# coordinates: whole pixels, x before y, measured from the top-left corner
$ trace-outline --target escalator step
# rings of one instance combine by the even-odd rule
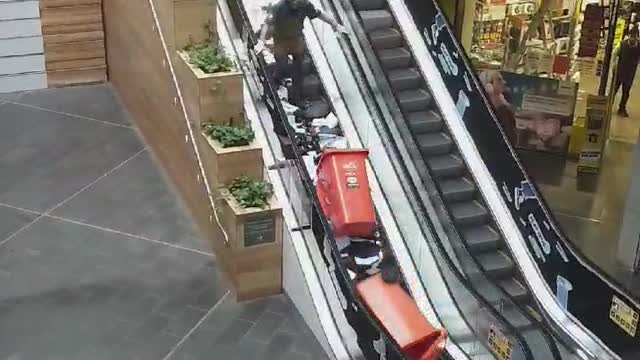
[[[481,226],[465,229],[462,233],[462,237],[468,246],[470,251],[474,253],[495,250],[499,247],[500,236],[491,226],[487,225],[485,226]]]
[[[355,9],[360,11],[365,10],[372,10],[381,9],[385,8],[386,2],[386,0],[352,0],[353,5]]]
[[[507,279],[499,281],[498,285],[504,289],[514,300],[518,302],[522,302],[527,300],[529,295],[528,290],[518,281],[512,277]]]
[[[362,20],[363,27],[366,32],[393,27],[394,23],[394,19],[392,15],[389,11],[385,9],[386,10],[369,10],[359,11],[360,16]]]
[[[375,49],[389,49],[394,48],[401,47],[403,43],[403,39],[402,35],[398,29],[392,28],[387,28],[373,31],[369,33],[370,40],[372,45]]]
[[[512,305],[508,305],[503,307],[500,311],[503,316],[517,329],[521,331],[523,330],[530,329],[534,327],[534,323],[533,323],[526,317],[522,313],[516,306]],[[538,333],[540,331],[535,331]]]
[[[378,56],[383,67],[388,70],[398,68],[405,68],[411,66],[412,58],[410,52],[406,48],[402,47],[390,49],[385,49],[378,51]]]
[[[330,105],[325,98],[320,97],[308,100],[308,105],[302,112],[302,117],[309,119],[323,118],[327,116],[331,111]]]
[[[414,68],[406,68],[402,69],[396,69],[389,71],[388,75],[392,88],[396,91],[400,91],[410,89],[414,89],[419,87],[422,80],[422,76],[418,70]]]
[[[441,131],[443,123],[442,119],[436,112],[432,111],[420,111],[408,113],[405,117],[411,130],[414,134],[431,133],[429,132]]]
[[[398,101],[399,101],[401,110],[405,113],[427,110],[431,103],[432,99],[430,93],[423,89],[418,89],[416,90],[408,90],[402,91],[397,94]]]
[[[466,169],[464,162],[456,155],[452,154],[448,154],[446,155],[429,157],[426,161],[434,176],[441,179],[444,178],[462,175]]]
[[[481,267],[489,277],[504,277],[513,274],[513,264],[512,260],[501,251],[496,251],[494,252],[489,252],[480,254],[476,257]]]
[[[416,139],[421,151],[425,155],[439,155],[446,154],[450,152],[453,145],[452,141],[446,134],[439,132],[435,133],[430,133],[417,135]]]
[[[485,224],[488,219],[488,212],[486,208],[476,201],[467,201],[469,202],[456,203],[450,206],[452,215],[456,223],[461,226],[479,226]]]
[[[303,86],[303,95],[307,97],[311,97],[315,95],[319,95],[322,91],[322,84],[320,79],[318,75],[314,73],[314,74],[307,75],[304,79]]]
[[[441,188],[442,194],[445,200],[449,202],[454,202],[467,201],[472,200],[475,194],[476,189],[473,183],[464,177],[460,177],[462,178],[447,180],[441,182]]]

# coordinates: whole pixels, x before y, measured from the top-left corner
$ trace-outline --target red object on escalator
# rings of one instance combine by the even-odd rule
[[[331,222],[335,237],[347,236],[371,239],[375,238],[376,221],[366,169],[365,161],[368,155],[368,150],[364,149],[357,150],[349,149],[347,150],[327,150],[321,156],[317,170],[317,182],[316,189],[324,214]]]
[[[398,344],[406,356],[412,360],[436,360],[444,350],[448,335],[446,330],[437,329],[433,327],[419,310],[416,304],[406,291],[398,284],[389,284],[384,282],[381,275],[377,274],[359,282],[356,286],[357,292],[365,305]]]

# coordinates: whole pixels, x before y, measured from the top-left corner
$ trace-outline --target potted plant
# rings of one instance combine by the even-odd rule
[[[282,209],[278,205],[273,194],[273,189],[271,184],[265,181],[245,176],[240,176],[232,180],[228,188],[221,189],[221,195],[224,200],[223,213],[223,225],[228,236],[230,252],[233,258],[233,276],[239,301],[280,293],[282,288]]]
[[[178,52],[176,70],[180,87],[182,91],[186,110],[198,127],[203,119],[215,119],[221,124],[241,125],[244,121],[243,79],[242,74],[231,59],[227,55],[222,47],[217,45],[210,41],[190,44]]]
[[[199,147],[205,169],[209,178],[213,179],[217,188],[227,186],[235,178],[243,175],[262,180],[264,171],[264,165],[261,146],[256,143],[254,132],[248,126],[239,126],[221,125],[214,122],[203,123]]]

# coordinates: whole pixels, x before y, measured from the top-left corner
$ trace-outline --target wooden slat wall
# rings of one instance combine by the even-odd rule
[[[199,176],[199,167],[188,134],[188,128],[177,98],[177,92],[172,79],[158,31],[154,23],[148,0],[106,0],[104,4],[105,29],[109,70],[109,78],[136,124],[159,164],[190,212],[204,238],[211,242],[217,256],[217,262],[229,275],[231,266],[227,261],[227,257],[220,255],[225,253],[225,249],[220,248],[221,231],[211,218],[213,211],[209,202],[204,184]],[[164,33],[169,36],[173,31],[171,18],[173,4],[171,0],[154,0]]]
[[[40,0],[40,7],[45,56],[45,61],[49,87],[106,81],[107,76],[102,9],[102,0]]]

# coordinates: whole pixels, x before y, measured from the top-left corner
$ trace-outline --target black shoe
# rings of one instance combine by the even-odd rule
[[[617,113],[619,116],[627,118],[628,116],[629,118],[629,115],[626,109],[619,109]]]

